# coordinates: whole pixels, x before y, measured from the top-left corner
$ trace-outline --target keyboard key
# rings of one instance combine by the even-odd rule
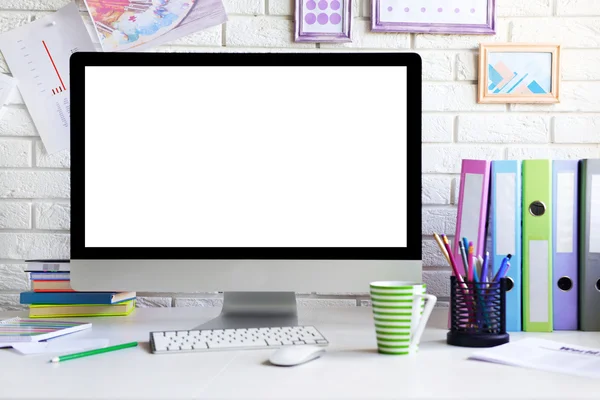
[[[211,349],[225,348],[240,347],[238,346],[231,346],[231,344],[230,343],[220,342],[209,342],[208,344],[208,348]]]
[[[153,339],[154,343],[154,347],[158,350],[165,350],[168,345],[169,341],[169,339],[164,337],[165,336],[154,335]]]
[[[273,339],[266,339],[267,344],[270,346],[279,346],[281,345],[281,341]]]
[[[263,347],[263,348],[267,346],[267,344],[265,340],[256,340],[258,341],[253,341],[245,343],[244,345],[248,347]]]

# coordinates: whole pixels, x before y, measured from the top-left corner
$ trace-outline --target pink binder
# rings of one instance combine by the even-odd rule
[[[485,250],[486,228],[487,217],[490,174],[490,161],[484,160],[463,160],[462,163],[456,231],[452,249],[457,265],[458,270],[463,276],[465,271],[460,254],[459,245],[460,240],[464,237],[473,242],[476,256],[483,256]]]

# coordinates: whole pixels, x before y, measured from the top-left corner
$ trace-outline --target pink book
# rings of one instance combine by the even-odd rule
[[[464,276],[465,270],[459,248],[459,243],[464,237],[473,242],[476,257],[485,254],[486,225],[487,217],[490,174],[490,161],[484,160],[463,160],[462,163],[457,220],[455,237],[452,245],[452,249],[457,265],[458,271]]]

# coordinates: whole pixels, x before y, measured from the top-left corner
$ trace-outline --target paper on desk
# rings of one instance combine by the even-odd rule
[[[43,354],[47,353],[76,352],[106,347],[109,343],[109,339],[65,339],[63,340],[52,340],[45,342],[12,343],[12,346],[15,350],[24,355]]]
[[[521,367],[568,374],[593,378],[600,378],[600,349],[597,349],[540,339],[529,338],[480,351],[473,354],[470,359],[478,360]]]
[[[0,73],[0,109],[4,105],[8,103],[9,98],[12,92],[15,88],[17,83],[16,79],[8,75]]]
[[[94,51],[94,47],[75,3],[71,3],[56,12],[0,35],[0,47],[13,76],[18,79],[18,87],[48,153],[52,154],[64,149],[69,149],[70,119],[69,78],[69,60],[72,53],[80,51]]]

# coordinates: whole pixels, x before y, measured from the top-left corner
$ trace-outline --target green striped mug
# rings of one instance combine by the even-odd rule
[[[372,304],[378,349],[379,353],[395,355],[408,355],[416,353],[422,335],[433,308],[437,300],[436,296],[425,293],[427,286],[423,283],[400,281],[380,281],[370,283],[370,295]]]

